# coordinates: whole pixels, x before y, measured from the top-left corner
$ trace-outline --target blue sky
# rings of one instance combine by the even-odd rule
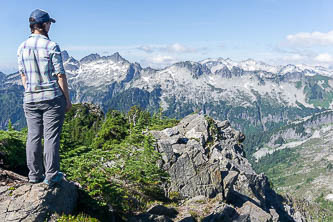
[[[237,60],[243,60],[251,58],[274,64],[303,63],[313,65],[331,66],[333,62],[333,0],[209,0],[203,1],[191,0],[142,0],[138,1],[132,0],[105,0],[83,1],[69,0],[45,1],[1,0],[0,28],[1,32],[0,71],[7,73],[14,72],[16,68],[16,51],[18,46],[30,33],[28,25],[28,17],[33,9],[40,8],[45,10],[58,21],[51,26],[50,38],[58,43],[62,50],[67,50],[74,58],[79,59],[91,53],[98,53],[102,55],[108,55],[118,52],[125,58],[132,62],[138,62],[144,66],[162,67],[177,61],[186,60],[198,61],[202,59],[222,57]]]

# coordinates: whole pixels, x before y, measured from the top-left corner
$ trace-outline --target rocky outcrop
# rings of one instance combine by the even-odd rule
[[[305,221],[301,213],[294,210],[290,210],[291,206],[284,204],[284,199],[272,190],[266,176],[262,174],[258,174],[253,170],[244,153],[242,143],[245,137],[242,133],[231,128],[228,121],[217,121],[202,115],[194,114],[186,117],[175,127],[166,129],[162,131],[153,131],[152,134],[157,140],[157,149],[161,154],[163,160],[158,164],[170,174],[170,184],[166,187],[166,192],[170,198],[176,198],[180,200],[202,197],[207,199],[201,202],[197,207],[192,208],[190,203],[187,208],[177,208],[181,211],[175,221],[189,220],[193,219],[193,213],[197,211],[197,216],[204,221]],[[206,208],[204,212],[197,210]],[[152,219],[148,221],[161,221]],[[192,212],[187,214],[183,212]],[[207,202],[206,205],[202,202]]]
[[[53,221],[53,216],[56,215],[69,214],[73,212],[76,206],[78,195],[77,189],[74,184],[65,180],[51,188],[42,183],[36,184],[27,183],[27,178],[23,177],[12,172],[0,169],[0,180],[1,184],[0,191],[0,221]]]

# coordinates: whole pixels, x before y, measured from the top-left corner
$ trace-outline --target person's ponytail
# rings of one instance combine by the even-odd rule
[[[35,23],[35,19],[30,17],[29,19],[30,25],[31,34],[32,32],[33,34],[35,30],[37,30],[44,35],[49,38],[48,34],[45,29],[45,23]]]

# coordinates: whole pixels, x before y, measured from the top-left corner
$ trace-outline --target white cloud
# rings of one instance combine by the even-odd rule
[[[179,43],[173,43],[175,44],[165,45],[145,45],[136,47],[136,49],[143,51],[147,53],[159,52],[178,53],[194,53],[199,51],[198,49],[191,47],[186,46]]]
[[[274,54],[269,54],[266,56],[265,57],[264,61],[270,64],[277,65],[297,64],[308,63],[309,58],[306,56],[299,54],[280,54],[272,53]]]
[[[138,46],[137,49],[140,50],[141,50],[147,53],[152,53],[154,51],[154,47],[149,45],[145,45],[147,46]]]
[[[287,38],[288,42],[283,42],[278,44],[273,50],[276,54],[271,56],[272,60],[273,60],[278,64],[284,64],[288,63],[293,64],[304,64],[316,66],[326,66],[333,62],[332,50],[333,42],[333,31],[326,33],[315,32],[311,33],[300,33],[293,35],[288,35]]]
[[[287,55],[282,58],[287,61],[291,61],[296,62],[296,61],[298,62],[303,60],[306,59],[306,56],[305,56],[298,54],[289,54],[291,55]]]
[[[179,61],[180,60],[172,56],[168,55],[155,55],[153,56],[149,56],[143,59],[141,59],[140,64],[144,66],[149,66],[153,68],[163,68],[170,65],[175,63]]]
[[[317,55],[314,59],[315,61],[323,63],[328,63],[333,62],[333,58],[330,54],[326,53],[324,53]]]
[[[174,57],[165,55],[157,55],[159,56],[155,56],[150,59],[151,62],[155,64],[159,64],[172,63],[176,61],[176,59]]]
[[[286,38],[289,43],[296,44],[311,46],[316,45],[321,45],[325,46],[329,45],[333,45],[333,30],[326,33],[320,32],[304,32],[288,35]]]
[[[187,47],[178,43],[174,43],[174,44],[167,46],[169,47],[165,48],[171,52],[178,53],[192,53],[198,51],[194,48]]]

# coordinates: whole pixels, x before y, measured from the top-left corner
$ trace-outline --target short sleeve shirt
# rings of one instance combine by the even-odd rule
[[[58,84],[58,79],[57,74],[65,74],[60,48],[56,43],[48,39],[46,36],[38,34],[31,34],[29,38],[20,45],[17,52],[19,72],[26,76],[26,87],[24,95],[24,103],[38,102],[47,100],[51,100],[63,94]]]

